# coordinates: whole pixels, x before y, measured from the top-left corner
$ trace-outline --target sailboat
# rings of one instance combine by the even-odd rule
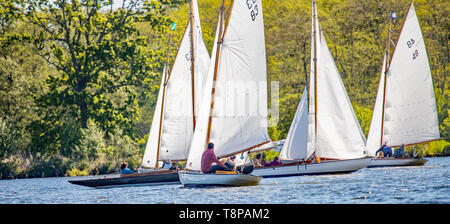
[[[375,154],[378,149],[385,143],[391,147],[405,146],[428,142],[440,139],[438,118],[432,78],[424,41],[412,0],[409,9],[404,21],[392,56],[389,61],[390,32],[390,27],[389,32],[388,41],[381,74],[373,115],[366,145],[369,155],[373,157],[370,167],[391,166],[407,166],[424,165],[428,160],[421,158],[409,158],[405,157],[401,158],[389,157],[377,158]]]
[[[209,54],[203,40],[202,35],[199,17],[197,1],[191,0],[190,5],[189,20],[178,48],[175,60],[170,70],[169,69],[168,59],[170,48],[170,32],[169,34],[168,49],[163,73],[161,76],[161,82],[155,110],[147,143],[141,166],[138,173],[122,175],[120,177],[84,180],[74,180],[69,182],[80,185],[100,188],[118,186],[127,186],[171,184],[179,184],[178,170],[171,170],[161,167],[164,161],[178,161],[187,159],[189,148],[196,124],[196,119],[198,110],[206,79],[210,58]]]
[[[186,170],[179,173],[181,183],[186,186],[193,185],[225,185],[230,186],[257,185],[263,178],[254,175],[229,172],[213,173],[206,174],[201,172],[201,157],[209,142],[215,143],[215,155],[222,158],[245,152],[271,143],[267,129],[268,125],[267,114],[267,79],[265,45],[262,4],[262,0],[244,1],[231,1],[225,22],[225,1],[222,0],[220,14],[206,87],[199,114],[198,125],[194,133],[187,162]]]
[[[305,87],[287,136],[280,153],[280,159],[284,162],[280,165],[271,167],[256,167],[253,174],[265,177],[276,177],[302,175],[331,174],[338,173],[349,173],[366,167],[370,162],[370,158],[366,157],[365,150],[365,138],[355,114],[336,66],[318,22],[317,15],[316,2],[312,1],[312,22],[311,65],[309,88]]]

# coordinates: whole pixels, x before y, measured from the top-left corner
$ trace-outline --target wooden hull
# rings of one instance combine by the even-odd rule
[[[428,160],[421,158],[402,158],[388,157],[384,157],[382,158],[372,158],[371,162],[368,168],[379,167],[402,166],[421,166],[425,164]]]
[[[258,185],[262,178],[263,177],[253,175],[241,174],[206,174],[199,172],[193,172],[179,171],[179,175],[181,183],[185,186],[208,186],[212,185],[225,186],[243,186]]]
[[[150,172],[135,174],[121,175],[120,177],[106,178],[93,179],[83,180],[69,180],[70,183],[83,186],[98,188],[126,187],[129,186],[144,186],[155,185],[176,184],[180,184],[178,173],[177,171],[161,172]]]
[[[252,174],[264,177],[265,178],[284,177],[289,176],[312,175],[337,174],[350,173],[366,167],[370,164],[372,158],[362,158],[360,159],[338,160],[325,161],[318,163],[292,163],[284,164],[279,166],[267,167],[259,167],[255,168]]]

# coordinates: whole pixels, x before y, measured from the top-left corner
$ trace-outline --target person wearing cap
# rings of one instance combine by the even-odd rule
[[[213,173],[217,170],[227,170],[224,164],[220,161],[219,161],[214,152],[214,144],[209,142],[207,150],[204,152],[203,152],[201,160],[201,169],[203,173]],[[211,165],[214,163],[216,163],[216,165]]]

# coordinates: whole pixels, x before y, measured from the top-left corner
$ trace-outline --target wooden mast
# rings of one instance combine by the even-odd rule
[[[314,63],[314,97],[315,121],[315,142],[317,138],[317,40],[317,36],[316,23],[317,19],[316,10],[316,2],[317,1],[313,0],[313,12],[314,26],[313,30],[314,46],[314,59],[313,57]],[[314,148],[316,148],[316,144],[314,144]]]
[[[384,145],[383,144],[384,123],[385,111],[386,96],[387,76],[390,66],[393,57],[390,57],[390,53],[391,35],[391,23],[392,17],[391,19],[391,14],[389,14],[389,25],[388,36],[387,45],[386,50],[387,48],[386,56],[387,54],[386,62],[385,73],[384,82],[383,97],[382,116],[381,125],[380,146]],[[411,7],[413,3],[413,1],[411,0],[410,5],[404,19],[399,35],[401,34],[408,15]],[[393,52],[395,53],[399,38],[397,38],[396,44],[395,44]]]
[[[164,109],[165,99],[165,95],[168,78],[168,63],[170,48],[170,41],[171,33],[169,33],[168,43],[168,47],[166,55],[165,69],[163,70],[165,71],[162,78],[164,79],[163,86],[163,91],[161,108],[160,115],[159,131],[158,136],[158,145],[157,149],[156,162],[155,167],[158,168],[159,168],[158,160],[159,160],[160,147],[161,139],[162,125]]]
[[[383,97],[382,115],[381,124],[380,147],[381,146],[383,145],[383,136],[385,111],[386,91],[386,86],[387,76],[388,70],[390,66],[388,62],[390,62],[389,57],[390,59],[390,51],[391,31],[391,15],[389,15],[389,24],[388,35],[386,51],[386,59],[384,77]]]
[[[212,95],[211,100],[210,113],[209,117],[207,134],[206,139],[206,146],[208,145],[210,137],[212,118],[213,114],[214,102],[214,98],[216,89],[216,84],[218,69],[218,65],[221,47],[223,42],[223,25],[225,4],[225,0],[222,0],[222,2],[220,10],[220,19],[219,30],[217,46],[215,64],[213,80]],[[230,8],[231,10],[231,5]]]
[[[193,5],[192,0],[190,0],[190,10],[189,14],[190,28],[190,36],[191,56],[191,72],[192,100],[192,105],[193,125],[193,130],[195,130],[196,124],[195,97],[195,75],[194,50],[194,34],[193,30],[194,26],[193,21],[194,23],[193,14]]]
[[[225,23],[225,28],[223,27],[224,13],[225,8],[224,4],[225,0],[222,0],[221,11],[219,30],[218,41],[217,45],[216,56],[214,74],[213,82],[212,95],[210,113],[208,124],[208,128],[206,142],[207,146],[209,142],[212,123],[212,118],[214,106],[214,100],[216,83],[218,70],[218,62],[220,54],[221,46],[223,42],[224,35],[227,29],[232,9],[234,4],[234,0],[231,0],[230,6],[229,7],[227,19]],[[245,152],[253,149],[268,143],[271,141],[269,140],[266,141],[261,143],[250,147],[245,149],[238,152],[223,156],[224,157],[233,155]]]

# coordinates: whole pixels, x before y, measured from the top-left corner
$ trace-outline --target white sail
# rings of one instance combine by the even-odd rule
[[[198,112],[198,116],[196,128],[193,136],[189,152],[186,168],[196,170],[200,170],[202,152],[205,150],[206,138],[208,127],[208,119],[210,111],[211,101],[211,92],[205,90],[211,90],[213,86],[213,75],[215,65],[215,61],[217,49],[217,44],[219,40],[219,29],[221,20],[219,15],[219,18],[215,35],[214,43],[211,55],[211,63],[210,63],[206,79],[203,95],[202,95],[200,107]],[[223,26],[223,20],[222,23]]]
[[[312,14],[312,30],[310,79],[309,104],[306,103],[307,93],[305,88],[294,118],[287,136],[286,141],[280,154],[280,158],[297,160],[309,158],[315,151],[316,156],[337,159],[351,159],[365,157],[365,139],[361,128],[354,112],[346,91],[324,37],[322,32],[319,32],[320,26],[317,17],[317,9],[313,1]],[[316,128],[316,116],[317,118],[317,131]]]
[[[214,98],[211,97],[212,83],[211,78],[214,74],[214,67],[208,71],[208,80],[205,90],[205,95],[210,95],[203,98],[198,124],[199,128],[195,131],[188,159],[188,168],[199,170],[201,153],[205,150],[208,131],[209,117],[211,109],[211,100],[214,100],[209,141],[215,143],[215,152],[217,156],[224,156],[234,154],[265,142],[270,141],[267,132],[267,82],[263,17],[261,0],[256,1],[232,1],[231,9],[228,20],[224,29],[223,40],[219,54]],[[217,60],[214,57],[211,61]]]
[[[198,113],[204,88],[206,81],[209,66],[210,62],[210,56],[207,49],[202,36],[202,32],[200,22],[197,0],[192,0],[192,6],[194,26],[193,32],[194,34],[194,55],[195,59],[194,63],[195,69],[195,90],[194,88],[195,94],[195,115],[198,116]]]
[[[314,77],[314,61],[312,61],[311,69],[312,68],[310,84],[311,91],[310,92],[310,114],[316,113],[317,121],[317,128],[316,133],[313,128],[315,124],[310,121],[309,129],[310,131],[309,135],[313,135],[310,139],[314,140],[316,156],[337,159],[351,159],[365,157],[365,138],[354,111],[332,56],[328,48],[323,32],[319,32],[314,35],[314,30],[320,30],[320,26],[317,17],[317,9],[313,13],[313,41],[311,51],[311,55],[317,55],[317,72],[317,81]],[[314,82],[316,81],[317,90],[314,92]],[[313,2],[313,9],[316,9],[315,2]],[[309,120],[313,119],[311,115]],[[313,107],[317,104],[317,108]]]
[[[307,154],[308,128],[308,115],[307,92],[307,88],[305,87],[300,101],[297,108],[294,118],[292,122],[285,141],[281,150],[280,155],[280,159],[291,160],[299,160],[307,158],[311,155]]]
[[[387,57],[385,53],[383,63],[382,72],[381,72],[378,91],[373,112],[372,119],[368,135],[366,144],[366,148],[368,152],[368,156],[376,156],[375,153],[381,146],[381,132],[383,104],[384,86],[385,74],[385,70],[387,61]]]
[[[403,144],[407,145],[439,139],[439,127],[433,83],[424,41],[413,3],[411,5],[398,40],[387,74],[386,87],[385,113],[384,118],[383,142],[387,142],[388,146],[398,146]]]
[[[157,158],[157,146],[159,131],[160,119],[162,102],[163,88],[163,87],[167,69],[165,65],[161,77],[161,82],[158,95],[154,113],[151,125],[151,127],[149,135],[147,142],[145,151],[141,165],[141,166],[146,167],[154,167],[156,166]]]
[[[159,160],[186,160],[194,129],[193,121],[194,117],[193,111],[192,78],[191,72],[192,66],[190,21],[189,22],[183,36],[167,82],[164,103],[161,136],[159,137],[160,116],[162,100],[160,105],[156,107],[151,129],[149,139],[144,157],[142,165],[153,167],[155,163],[148,159],[145,155],[150,155],[155,161],[158,148],[158,139],[160,139]],[[201,100],[202,92],[204,88],[206,76],[210,60],[210,58],[202,37],[197,4],[196,0],[192,0],[192,4],[193,20],[194,24],[192,33],[194,34],[193,44],[194,50],[194,80],[195,86],[194,90],[196,111]],[[161,98],[162,93],[161,89],[158,98]]]
[[[317,120],[318,128],[316,138],[316,155],[322,157],[340,159],[351,159],[364,157],[365,145],[365,138],[354,111],[350,100],[346,92],[346,90],[325,40],[321,32],[320,51],[318,51],[317,86]]]

